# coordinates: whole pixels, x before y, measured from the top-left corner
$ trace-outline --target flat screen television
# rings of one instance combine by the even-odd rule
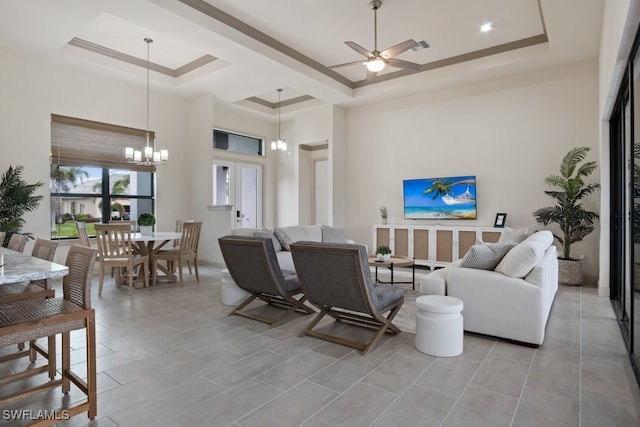
[[[455,176],[447,177],[412,179],[403,180],[404,214],[404,219],[452,219],[456,220],[469,219],[477,219],[476,186],[476,176]]]

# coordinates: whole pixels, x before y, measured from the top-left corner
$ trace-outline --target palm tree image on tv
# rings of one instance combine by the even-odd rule
[[[405,219],[477,219],[476,190],[476,176],[459,176],[457,177],[414,179],[403,181],[404,208]]]

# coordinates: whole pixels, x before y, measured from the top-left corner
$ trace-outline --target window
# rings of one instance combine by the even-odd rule
[[[243,135],[233,133],[217,129],[213,129],[213,148],[239,153],[256,156],[264,156],[264,147],[263,140],[259,138]]]
[[[94,223],[122,220],[135,220],[141,212],[154,212],[154,168],[126,163],[124,156],[124,146],[142,147],[146,144],[145,131],[60,116],[52,115],[52,160],[50,177],[51,201],[51,237],[57,239],[77,237],[76,221],[87,221],[87,230],[90,235],[95,233]]]

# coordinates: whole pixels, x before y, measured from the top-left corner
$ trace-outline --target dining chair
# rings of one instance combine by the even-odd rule
[[[4,246],[4,241],[6,236],[6,232],[2,231],[0,233],[0,247]]]
[[[195,222],[195,220],[189,219],[187,220],[176,220],[176,224],[175,231],[181,233],[183,224],[189,222]],[[179,247],[180,241],[180,239],[175,239],[173,242],[173,247],[175,248]],[[189,271],[190,275],[194,274],[192,272],[191,261],[187,260],[187,264]],[[197,263],[198,253],[197,247],[196,249],[196,254],[194,263]],[[196,246],[199,247],[199,244]]]
[[[115,278],[116,287],[120,287],[123,279],[128,279],[129,294],[132,294],[136,270],[140,270],[137,277],[143,276],[145,287],[149,285],[149,256],[137,253],[132,249],[131,233],[132,233],[130,224],[112,223],[108,224],[97,224],[95,225],[98,248],[100,269],[100,274],[98,295],[101,296],[102,292],[105,272],[111,268],[116,268],[118,273]]]
[[[38,298],[54,298],[55,292],[46,279],[25,282],[5,284],[0,286],[0,306],[13,303],[24,300]],[[31,255],[33,256],[48,261],[52,262],[59,243],[39,238],[38,238],[35,243]],[[7,357],[9,359],[18,358],[29,354],[31,362],[35,361],[38,348],[35,341],[31,341],[29,350],[23,351],[24,347],[24,343],[19,343],[18,348],[19,351]]]
[[[11,388],[1,387],[3,392],[0,396],[0,407],[5,407],[19,399],[28,398],[55,387],[61,387],[63,394],[69,394],[72,382],[78,389],[78,395],[64,407],[70,416],[86,411],[88,418],[94,419],[97,414],[95,311],[91,306],[91,281],[95,260],[96,250],[78,245],[73,245],[69,250],[65,263],[69,272],[62,280],[63,297],[47,299],[31,299],[2,306],[0,320],[0,346],[8,346],[40,338],[47,338],[50,344],[43,353],[48,362],[45,366],[31,364],[20,366],[21,370],[11,371],[9,375],[3,374],[0,381],[3,386],[20,381],[25,381],[23,386],[12,392]],[[71,331],[84,330],[86,362],[71,364]],[[58,333],[62,335],[62,342],[60,378],[56,367],[56,337]],[[43,423],[41,418],[39,423],[33,423],[29,425],[51,425],[52,421]],[[49,373],[49,379],[42,378],[37,375],[45,372]],[[81,392],[85,395],[86,399],[79,398]]]
[[[28,236],[19,234],[15,233],[17,234],[12,234],[9,241],[7,245],[7,248],[18,252],[23,252],[25,247],[28,240]]]
[[[78,235],[78,237],[80,244],[84,246],[91,247],[91,245],[86,227],[86,223],[81,221],[77,221],[76,224]]]
[[[49,298],[54,297],[54,290],[49,286],[49,282],[45,279],[41,280],[33,280],[28,282],[4,284],[0,286],[0,304],[6,304],[25,299],[36,298]],[[58,246],[58,242],[38,238],[35,243],[31,255],[47,261],[53,261],[54,256]]]
[[[183,286],[183,267],[185,263],[193,262],[197,282],[199,282],[199,275],[197,261],[197,253],[202,222],[184,222],[182,225],[182,233],[180,239],[180,243],[178,247],[159,251],[151,254],[151,260],[152,282],[155,286],[157,279],[158,262],[162,261],[166,261],[166,270],[175,274],[175,266],[177,262],[177,266],[180,286]]]

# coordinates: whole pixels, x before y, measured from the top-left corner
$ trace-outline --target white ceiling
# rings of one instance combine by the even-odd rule
[[[278,88],[282,88],[282,108],[289,111],[323,103],[355,105],[478,80],[560,65],[596,57],[598,53],[604,0],[384,0],[377,14],[378,33],[377,42],[380,51],[408,39],[428,42],[429,48],[400,54],[397,58],[421,64],[421,70],[413,73],[387,66],[375,79],[367,80],[365,67],[359,64],[330,70],[331,65],[365,59],[343,43],[351,40],[368,50],[374,50],[374,13],[368,0],[173,0],[22,0],[3,2],[0,17],[0,48],[38,56],[107,74],[123,80],[144,84],[146,80],[147,36],[155,41],[149,46],[152,65],[151,84],[186,96],[203,92],[211,93],[222,100],[273,115],[278,105]],[[479,29],[484,22],[493,22],[494,31],[482,33]]]

